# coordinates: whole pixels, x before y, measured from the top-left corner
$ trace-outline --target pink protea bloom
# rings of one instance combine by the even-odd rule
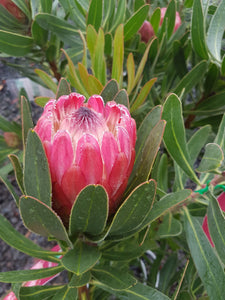
[[[113,213],[120,202],[122,194],[126,188],[129,176],[132,170],[135,157],[136,125],[129,112],[126,107],[113,101],[107,102],[105,106],[103,100],[100,95],[95,95],[89,98],[88,102],[84,103],[85,97],[77,93],[71,93],[70,95],[62,96],[57,100],[50,100],[45,106],[44,111],[35,128],[36,131],[43,143],[48,160],[51,173],[53,196],[53,207],[64,220],[68,218],[72,206],[79,192],[86,186],[90,184],[100,184],[106,189],[109,199],[109,214]]]
[[[173,33],[174,32],[180,27],[182,22],[181,23],[181,19],[179,13],[179,12],[176,11],[175,24],[174,29]],[[161,8],[161,13],[160,26],[162,25],[164,18],[167,8],[166,7],[162,7],[164,8]]]
[[[146,21],[144,21],[140,29],[139,28],[139,33],[141,37],[141,41],[146,42],[144,43],[148,43],[149,40],[155,35],[154,30],[150,22]]]
[[[213,247],[214,247],[214,243],[213,242],[209,231],[208,222],[207,216],[205,216],[203,222],[202,227],[212,246]],[[221,193],[219,197],[217,199],[220,207],[223,212],[225,212],[225,192]]]

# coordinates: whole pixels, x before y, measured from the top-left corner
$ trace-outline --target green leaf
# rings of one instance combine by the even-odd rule
[[[41,97],[36,97],[34,101],[35,101],[35,103],[41,107],[44,107],[46,104],[51,98],[52,97],[43,97],[39,96]]]
[[[208,65],[206,61],[201,61],[189,72],[185,75],[177,85],[174,90],[174,93],[178,95],[179,95],[182,93],[184,95],[190,92],[193,87],[195,86],[201,81],[207,70],[207,67]]]
[[[63,257],[61,260],[63,266],[69,271],[79,276],[80,275],[86,272],[92,268],[99,260],[101,256],[101,254],[98,249],[95,245],[89,245],[85,243],[83,243],[79,241],[75,244],[73,249],[68,251]]]
[[[54,286],[37,286],[21,287],[19,295],[20,298],[18,299],[23,300],[33,300],[48,299],[53,296],[60,290],[65,286],[57,285]]]
[[[127,92],[125,89],[123,89],[118,92],[113,100],[117,103],[119,104],[123,104],[125,106],[129,108],[129,100]]]
[[[201,103],[199,105],[195,111],[193,111],[193,114],[202,115],[213,115],[222,114],[224,111],[225,104],[224,102],[225,92],[220,92],[206,99]]]
[[[182,230],[182,226],[181,222],[174,218],[172,214],[173,213],[169,213],[165,215],[162,221],[162,224],[160,224],[159,229],[157,233],[158,234],[160,238],[167,238],[173,236],[177,236],[181,234]]]
[[[94,52],[92,66],[93,64],[94,73],[95,77],[97,77],[102,84],[105,85],[106,79],[106,64],[104,55],[105,41],[104,33],[102,29],[100,27],[97,37]]]
[[[4,172],[1,172],[0,177],[0,179],[5,185],[11,194],[17,205],[18,205],[19,201],[19,197],[16,192],[15,189],[8,178],[7,179],[8,171],[7,174],[4,174]]]
[[[173,193],[168,194],[163,197],[159,201],[154,204],[152,209],[145,220],[144,221],[142,225],[143,227],[143,224],[149,224],[157,219],[163,215],[164,215],[170,211],[173,211],[184,204],[190,196],[191,194],[191,190],[185,189],[180,191]]]
[[[116,268],[104,266],[105,267],[101,267],[93,268],[91,272],[95,279],[114,290],[123,290],[127,289],[131,287],[137,283],[137,280],[132,276],[128,273],[124,271],[116,269]]]
[[[81,31],[85,30],[86,26],[86,21],[84,16],[81,12],[82,8],[81,9],[79,1],[69,0],[60,0],[59,2],[61,3],[66,13],[70,15],[70,17],[76,25],[76,27],[80,28]],[[42,0],[45,2],[47,1]]]
[[[11,154],[8,156],[13,166],[14,171],[17,182],[18,185],[22,193],[24,193],[23,175],[23,170],[20,162],[18,156],[14,155],[15,154]]]
[[[158,166],[157,175],[157,186],[164,191],[167,191],[168,189],[168,161],[167,156],[165,153],[161,156],[160,161]]]
[[[109,81],[108,81],[101,93],[101,95],[105,103],[109,101],[113,101],[114,97],[115,97],[119,90],[118,84],[116,80],[112,79]]]
[[[220,300],[224,299],[225,287],[225,277],[223,268],[214,250],[210,244],[199,223],[197,219],[192,217],[189,213],[187,208],[185,208],[185,230],[187,238],[188,245],[197,270],[203,284],[207,292],[210,299],[216,299]]]
[[[157,78],[154,78],[150,80],[146,83],[145,84],[142,88],[135,101],[132,105],[130,111],[131,113],[144,103],[154,83],[156,82]]]
[[[49,75],[45,72],[44,71],[39,69],[35,69],[35,73],[39,76],[49,89],[53,91],[53,93],[57,94],[57,85],[53,80],[50,75]]]
[[[73,235],[79,232],[87,233],[91,235],[98,235],[104,230],[108,216],[108,198],[107,194],[105,190],[102,186],[98,185],[89,185],[80,192],[72,208],[70,216],[69,231],[71,235]]]
[[[136,171],[138,170],[141,159],[143,155],[144,148],[150,134],[154,127],[157,125],[161,118],[162,111],[162,107],[160,106],[155,106],[147,115],[143,121],[138,129],[137,134],[137,139],[135,147],[136,154],[135,163],[133,169],[133,170],[129,179],[129,185],[133,180],[136,176]],[[145,129],[147,128],[148,130]]]
[[[22,128],[22,132],[23,144],[25,148],[28,133],[31,128],[33,128],[33,124],[32,117],[30,109],[30,104],[27,99],[23,96],[21,98],[21,110]]]
[[[74,300],[78,299],[78,292],[77,288],[69,286],[70,285],[67,285],[65,286],[56,293],[54,297],[51,298],[51,300],[60,300],[58,299],[67,300]]]
[[[203,173],[211,172],[217,170],[220,166],[224,158],[223,152],[219,145],[218,145],[214,143],[210,143],[205,146],[205,152],[200,164],[198,168],[197,169],[198,172],[205,172]]]
[[[94,281],[94,284],[100,288],[101,288],[117,296],[119,299],[124,300],[170,300],[170,298],[159,291],[158,290],[146,285],[139,283],[138,283],[132,287],[123,291],[118,291],[111,289],[107,286],[99,282]]]
[[[159,27],[161,14],[160,8],[158,8],[160,7],[156,8],[151,17],[151,20],[150,21],[155,33],[157,33]]]
[[[7,54],[11,56],[23,56],[31,52],[31,50],[33,46],[33,38],[15,33],[10,32],[2,30],[0,30],[0,51]]]
[[[166,123],[164,120],[160,120],[150,132],[148,131],[149,134],[138,157],[136,157],[135,165],[134,166],[130,179],[130,184],[128,190],[129,191],[133,188],[137,186],[139,184],[147,180],[148,180],[157,154],[162,140],[164,130]]]
[[[27,228],[35,233],[39,234],[46,237],[53,237],[58,240],[66,241],[69,246],[72,247],[72,245],[69,239],[65,228],[61,220],[53,210],[45,204],[35,198],[26,196],[22,196],[20,199],[20,213],[23,220],[24,224]]]
[[[120,84],[123,73],[123,69],[124,51],[124,31],[123,24],[120,24],[115,33],[113,48],[113,58],[112,73],[111,78],[114,79]]]
[[[127,93],[130,94],[130,92],[131,92],[133,88],[133,84],[135,77],[135,65],[134,58],[132,53],[129,53],[127,60],[127,72],[128,80],[127,89]]]
[[[91,279],[91,275],[90,271],[86,271],[88,272],[83,273],[79,276],[75,274],[73,274],[71,279],[69,283],[69,286],[74,287],[81,287],[89,283],[90,279]]]
[[[82,50],[83,46],[80,39],[79,31],[72,25],[68,22],[62,19],[50,14],[44,13],[40,13],[36,15],[35,16],[35,21],[43,28],[54,33],[63,41],[68,44],[72,46],[74,43],[74,39],[77,39],[77,42],[81,44],[81,48]]]
[[[32,196],[38,199],[47,205],[51,207],[51,191],[52,193],[50,172],[47,158],[41,141],[39,137],[36,132],[32,130],[28,134],[26,148],[25,152],[24,169],[24,187],[27,195]]]
[[[173,0],[169,2],[165,15],[163,19],[163,22],[161,26],[161,30],[160,32],[159,39],[162,40],[164,32],[168,33],[167,34],[167,38],[170,38],[173,33],[174,28],[175,24],[176,12],[176,5],[174,0]]]
[[[208,54],[206,45],[205,28],[205,22],[203,12],[202,1],[200,0],[195,0],[193,6],[192,20],[191,27],[191,33],[192,43],[193,47],[196,52],[201,58],[206,59],[208,58]]]
[[[109,32],[114,32],[114,30],[118,28],[120,24],[122,24],[124,21],[126,13],[126,7],[127,3],[126,0],[120,0],[119,2],[118,0],[118,5],[117,7],[116,14],[114,14],[114,18],[111,19],[111,22]]]
[[[58,262],[59,260],[58,258],[54,257],[55,253],[50,251],[46,251],[37,245],[13,228],[13,227],[4,217],[0,215],[0,236],[3,241],[12,247],[18,250],[31,256],[49,261]]]
[[[134,35],[139,29],[140,28],[147,17],[149,10],[150,5],[149,4],[145,4],[147,5],[144,5],[135,12],[127,21],[124,26],[124,41],[126,41],[133,37]]]
[[[215,59],[219,62],[221,62],[221,49],[222,43],[225,27],[225,20],[224,16],[225,10],[225,1],[223,0],[218,4],[218,5],[217,9],[213,16],[209,25],[208,31],[207,34],[207,45],[209,49],[209,50]]]
[[[103,1],[95,0],[91,0],[90,6],[88,12],[87,21],[87,25],[92,24],[96,31],[98,31],[101,25],[102,20],[103,6]]]
[[[219,128],[215,139],[214,142],[215,143],[219,145],[223,151],[224,155],[225,153],[225,130],[224,132],[225,124],[225,114],[224,114],[221,122],[219,126]]]
[[[39,279],[43,278],[50,277],[59,273],[63,271],[65,269],[61,266],[57,266],[55,267],[38,269],[26,270],[13,271],[5,272],[1,272],[0,275],[0,282],[11,283],[23,282],[28,281]]]
[[[221,67],[221,72],[224,77],[225,73],[225,57],[224,55],[222,60]]]
[[[187,175],[189,175],[194,182],[199,183],[199,181],[194,171],[191,166],[190,155],[188,151],[183,121],[181,103],[179,99],[175,94],[171,94],[166,100],[163,111],[162,117],[167,122],[164,134],[164,142],[167,149],[171,156]]]
[[[155,198],[156,186],[155,181],[151,180],[148,182],[146,182],[137,187],[128,197],[119,208],[116,213],[112,221],[109,231],[109,236],[116,235],[122,235],[127,232],[135,230],[143,221],[150,211],[152,207]]]
[[[222,210],[221,209],[217,199],[210,193],[208,196],[210,200],[207,214],[208,218],[208,224],[210,235],[212,239],[215,246],[215,248],[223,264],[225,264],[225,218]]]
[[[71,93],[71,89],[69,84],[67,80],[65,78],[61,78],[59,82],[58,89],[57,87],[56,99],[58,99],[60,97],[64,95],[69,95]]]
[[[95,52],[95,47],[97,39],[97,33],[95,29],[92,25],[88,25],[87,30],[86,41],[87,39],[87,44],[91,57],[92,61],[93,60]]]
[[[31,29],[32,33],[32,37],[34,38],[35,43],[41,47],[45,46],[46,42],[47,44],[48,38],[48,31],[44,30],[36,21],[33,21]]]

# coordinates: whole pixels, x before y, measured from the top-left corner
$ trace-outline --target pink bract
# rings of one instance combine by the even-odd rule
[[[129,177],[133,167],[135,157],[136,125],[134,119],[132,119],[128,110],[125,106],[112,101],[108,102],[104,104],[102,97],[98,95],[91,96],[85,104],[85,97],[77,93],[71,93],[70,95],[62,96],[57,100],[50,100],[45,106],[44,111],[35,128],[44,146],[48,160],[51,173],[53,196],[53,207],[64,221],[69,216],[71,208],[79,192],[86,186],[90,184],[100,184],[106,189],[109,199],[109,214],[114,212],[121,200],[121,196],[126,188]]]
[[[203,222],[202,227],[212,246],[213,247],[214,247],[214,243],[213,242],[209,231],[208,222],[207,216],[205,216]],[[225,212],[225,192],[221,193],[219,197],[217,199],[219,204],[222,211]]]

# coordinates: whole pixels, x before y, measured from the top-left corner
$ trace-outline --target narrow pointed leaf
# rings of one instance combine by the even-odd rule
[[[128,197],[123,203],[118,210],[112,221],[111,226],[109,231],[109,235],[120,235],[133,230],[139,226],[141,222],[142,223],[146,216],[150,211],[152,207],[154,201],[156,189],[156,185],[155,181],[151,180],[148,182],[146,182],[137,187]]]
[[[170,298],[159,291],[158,290],[146,285],[139,283],[128,289],[126,289],[122,291],[118,291],[111,289],[107,286],[97,281],[94,281],[94,284],[100,288],[105,290],[123,300],[170,300]]]
[[[123,24],[121,24],[117,29],[115,34],[113,48],[113,56],[112,75],[112,79],[115,79],[119,85],[122,77],[123,71],[124,50],[124,31]]]
[[[25,287],[21,287],[19,294],[20,300],[33,300],[48,299],[53,296],[60,290],[65,286],[58,285],[60,286],[35,286]]]
[[[224,265],[225,263],[225,218],[223,213],[216,198],[211,194],[209,196],[210,200],[208,210],[207,217],[208,215],[208,223],[210,234],[211,237],[215,246],[217,252]]]
[[[24,193],[23,175],[23,172],[21,164],[19,160],[18,156],[14,155],[15,154],[10,154],[9,157],[10,160],[13,166],[13,167],[15,174],[16,179],[19,187],[22,193]]]
[[[158,234],[160,238],[166,238],[180,235],[182,231],[182,226],[181,222],[173,217],[172,213],[169,213],[163,218],[162,223],[161,225],[160,223],[159,229],[157,233]]]
[[[57,100],[60,96],[65,95],[69,95],[71,93],[71,89],[69,84],[67,80],[65,78],[61,78],[57,89],[56,98]]]
[[[20,213],[23,220],[24,224],[27,228],[35,233],[48,237],[53,237],[58,240],[62,240],[66,242],[72,247],[72,245],[69,239],[65,228],[61,220],[53,210],[45,204],[38,200],[32,197],[22,196],[20,199]]]
[[[105,85],[106,79],[106,64],[104,54],[105,40],[104,33],[102,29],[99,29],[98,35],[97,36],[94,54],[93,61],[93,68],[95,77],[104,85]]]
[[[61,266],[57,266],[55,267],[47,268],[28,270],[24,270],[14,271],[4,272],[0,273],[0,282],[11,283],[23,282],[28,281],[39,279],[43,278],[50,277],[63,271],[64,268]]]
[[[101,25],[102,19],[103,5],[103,1],[95,0],[91,0],[90,6],[88,11],[87,24],[88,26],[89,24],[92,25],[95,29],[97,32],[98,30]]]
[[[60,300],[58,299],[67,300],[75,300],[79,298],[77,298],[78,296],[78,292],[77,288],[69,286],[70,285],[67,285],[65,286],[56,293],[55,296],[50,299],[53,300]]]
[[[190,161],[190,155],[188,151],[183,121],[181,103],[179,99],[175,94],[171,94],[167,99],[164,106],[162,117],[167,122],[164,134],[164,142],[168,151],[172,157],[176,162],[184,171],[188,175],[197,183],[200,183],[194,171],[191,166]]]
[[[127,21],[124,26],[124,39],[125,41],[128,40],[134,36],[137,32],[147,17],[149,9],[150,4],[145,4],[147,5],[144,5],[135,12]]]
[[[225,12],[225,1],[223,0],[218,4],[218,5],[217,9],[212,18],[208,29],[207,36],[207,45],[211,53],[218,62],[221,62],[221,51],[222,41],[224,33],[225,27],[225,20],[224,16]]]
[[[85,272],[87,273],[83,273],[79,276],[75,274],[74,273],[69,283],[69,286],[74,287],[80,287],[85,285],[88,284],[91,278],[91,274],[90,271]]]
[[[135,101],[132,105],[130,111],[131,113],[144,103],[154,83],[156,82],[157,78],[152,78],[154,79],[149,80],[142,88]]]
[[[45,260],[50,261],[57,262],[59,259],[54,257],[54,253],[50,251],[46,251],[37,245],[13,228],[13,227],[4,217],[0,215],[0,238],[6,243],[12,247],[22,252],[34,257]]]
[[[32,196],[38,199],[47,205],[51,207],[51,181],[49,168],[48,163],[42,143],[35,131],[30,131],[28,134],[26,149],[25,153],[24,172],[24,184],[26,195]]]
[[[57,91],[57,85],[53,80],[50,75],[49,75],[45,72],[44,71],[39,69],[35,69],[35,73],[39,76],[49,89],[52,90],[56,95]]]
[[[88,271],[89,270],[97,263],[101,256],[100,252],[96,246],[90,245],[81,242],[77,242],[79,243],[76,243],[73,249],[68,252],[63,257],[61,261],[64,267],[69,271],[79,276],[80,275]]]
[[[201,61],[189,72],[183,77],[174,90],[174,93],[178,95],[179,95],[183,92],[185,94],[189,93],[194,86],[196,86],[197,83],[201,81],[203,77],[207,70],[207,62],[205,61]]]
[[[41,97],[36,97],[34,101],[35,101],[35,103],[41,107],[44,107],[46,104],[51,98],[49,97],[43,97],[39,96]]]
[[[193,10],[191,28],[191,33],[192,43],[193,47],[196,52],[201,58],[206,59],[208,58],[208,54],[206,45],[205,26],[205,22],[203,12],[202,1],[200,0],[195,0],[193,6]]]
[[[185,212],[185,230],[187,238],[188,245],[190,249],[192,257],[199,275],[206,290],[210,299],[214,299],[223,300],[225,291],[225,276],[223,268],[215,253],[214,249],[212,247],[203,231],[201,226],[197,219],[192,217],[186,207]]]
[[[148,137],[146,141],[140,154],[136,160],[130,180],[131,180],[131,184],[129,187],[129,191],[136,186],[141,183],[147,180],[148,180],[150,174],[157,154],[161,143],[166,123],[164,120],[160,120],[150,132]]]
[[[31,50],[33,45],[33,38],[10,32],[2,30],[0,30],[0,51],[7,54],[11,56],[23,56],[27,54],[32,51]]]
[[[134,58],[132,53],[129,53],[127,60],[127,73],[128,79],[127,92],[129,95],[131,91],[132,91],[134,79],[135,79],[135,67]]]
[[[73,45],[74,45],[74,39],[77,39],[77,42],[82,50],[83,47],[82,42],[81,43],[79,32],[76,27],[70,24],[69,22],[62,19],[56,16],[46,13],[40,13],[35,15],[35,21],[43,28],[54,33],[63,41],[68,44]]]
[[[102,98],[103,98],[105,103],[109,101],[112,101],[118,92],[119,89],[117,81],[112,79],[112,80],[109,81],[105,86],[101,93]]]
[[[137,280],[132,276],[128,273],[111,267],[96,267],[98,268],[94,268],[91,272],[95,279],[99,280],[98,281],[114,290],[122,290],[127,289],[136,284]]]
[[[91,235],[97,235],[101,233],[104,229],[108,216],[108,198],[107,194],[105,190],[102,186],[98,185],[89,185],[79,193],[71,211],[69,229],[71,235],[73,235],[80,232],[87,233]]]
[[[224,158],[223,152],[219,145],[218,145],[214,143],[208,143],[205,148],[205,152],[200,164],[198,168],[197,169],[198,172],[205,172],[203,173],[209,172],[216,171],[220,166]]]
[[[123,89],[118,92],[113,100],[117,103],[119,104],[123,104],[125,106],[129,108],[129,100],[127,92],[125,89]]]
[[[22,127],[22,132],[23,144],[25,148],[27,136],[28,135],[28,131],[32,128],[33,128],[33,123],[31,114],[30,107],[28,100],[23,96],[21,98],[21,109]]]

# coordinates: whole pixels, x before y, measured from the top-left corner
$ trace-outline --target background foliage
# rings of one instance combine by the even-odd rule
[[[157,1],[131,0],[109,1],[90,0],[28,1],[12,0],[26,16],[22,23],[0,5],[0,54],[2,61],[9,56],[25,57],[20,65],[12,65],[28,77],[53,90],[57,98],[74,90],[88,97],[100,93],[105,101],[114,100],[127,106],[135,119],[138,127],[135,164],[124,197],[125,201],[111,221],[106,224],[103,211],[106,199],[101,188],[89,187],[82,192],[89,194],[88,188],[96,190],[94,200],[103,207],[100,215],[91,215],[93,224],[100,218],[103,225],[98,228],[92,226],[84,233],[81,224],[76,224],[76,218],[72,216],[69,234],[50,206],[50,187],[49,174],[44,172],[32,177],[33,187],[28,183],[29,169],[38,165],[35,160],[42,160],[45,155],[39,140],[33,131],[28,130],[33,127],[28,99],[21,94],[22,127],[0,118],[0,128],[5,132],[14,132],[25,148],[24,156],[18,143],[9,145],[3,135],[0,140],[1,178],[13,194],[18,205],[25,225],[32,231],[59,240],[63,249],[63,257],[58,266],[48,270],[37,271],[33,270],[0,273],[0,281],[17,283],[58,273],[65,268],[71,274],[70,283],[57,289],[46,287],[20,288],[19,299],[34,299],[31,292],[48,295],[48,299],[54,299],[71,291],[75,300],[77,288],[90,282],[91,299],[108,299],[111,293],[118,299],[223,299],[225,286],[224,263],[225,236],[224,215],[216,199],[224,187],[225,120],[224,116],[225,100],[224,15],[225,1],[190,0],[180,1]],[[42,249],[16,233],[5,218],[1,216],[0,237],[10,245],[34,257],[60,262],[51,252]],[[138,31],[145,20],[150,21],[156,33],[147,44],[141,41]],[[217,224],[216,230],[209,229],[216,247],[211,246],[201,227],[202,220],[207,212],[210,224]],[[23,196],[19,199],[6,176],[14,169]],[[75,239],[77,232],[82,232],[85,238],[96,244],[96,248]],[[80,195],[83,203],[79,209],[79,198],[73,214],[80,214],[83,206],[88,207],[87,197]],[[180,13],[182,24],[174,34],[175,10]],[[43,94],[34,101],[43,107],[48,100]],[[160,26],[160,7],[166,7],[167,11],[163,22]],[[38,182],[44,195],[34,193]],[[37,227],[33,219],[41,218],[43,226]],[[48,183],[43,190],[39,177]],[[8,153],[13,167],[5,161]],[[134,202],[138,213],[132,216]],[[43,209],[48,218],[42,219]],[[128,214],[129,218],[124,224],[124,219]],[[208,190],[202,191],[206,185]]]

